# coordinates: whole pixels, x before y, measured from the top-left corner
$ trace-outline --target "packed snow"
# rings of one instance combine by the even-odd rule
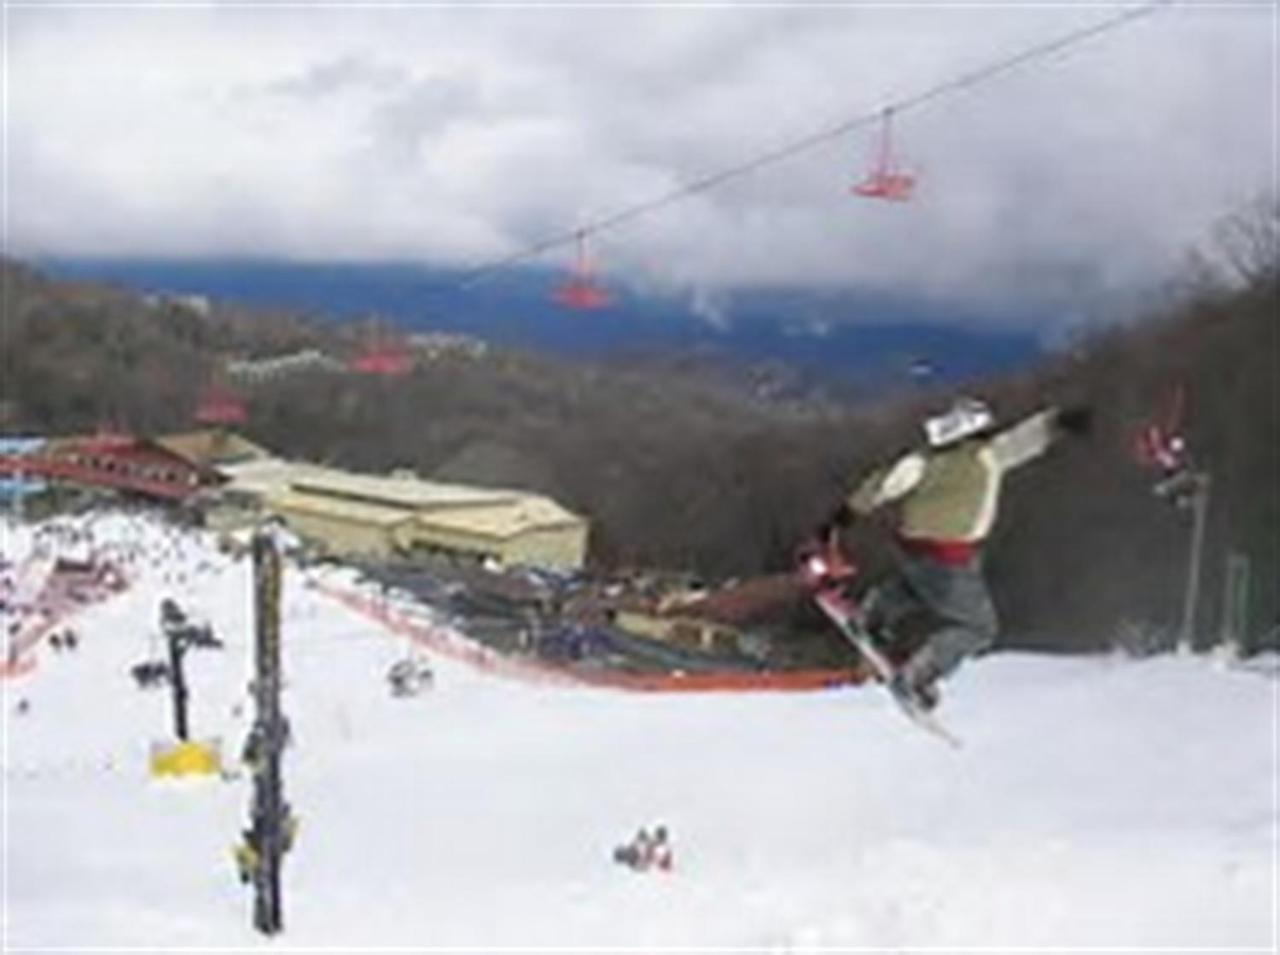
[[[1276,673],[1229,667],[1206,657],[1062,658],[1003,653],[970,664],[945,687],[944,718],[966,743],[956,752],[909,724],[874,686],[800,693],[654,694],[524,684],[435,658],[433,690],[403,699],[388,693],[387,668],[410,653],[405,641],[311,587],[314,572],[289,567],[284,598],[285,707],[294,739],[284,758],[287,796],[301,822],[296,846],[285,862],[284,944],[293,947],[742,947],[779,951],[837,948],[1154,947],[1273,950],[1277,940]],[[74,653],[38,645],[36,669],[4,681],[4,948],[258,946],[272,945],[250,928],[251,892],[238,882],[230,851],[247,819],[250,784],[245,773],[172,782],[149,777],[148,748],[172,735],[169,691],[137,689],[128,668],[161,653],[157,606],[166,595],[212,626],[227,648],[187,653],[193,736],[218,740],[231,770],[250,722],[251,567],[217,551],[210,538],[139,513],[92,518],[91,546],[111,549],[133,575],[127,591],[78,612]],[[67,535],[37,535],[30,526],[2,525],[4,554],[24,596]],[[673,871],[638,873],[613,862],[613,848],[658,822],[670,830]],[[330,580],[358,587],[353,574],[329,571]]]

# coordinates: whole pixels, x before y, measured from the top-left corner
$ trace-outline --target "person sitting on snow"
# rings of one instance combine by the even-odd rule
[[[630,843],[614,849],[613,860],[638,872],[657,870],[663,872],[671,872],[674,864],[673,854],[666,826],[658,825],[651,834],[646,828],[641,828]]]
[[[838,529],[891,503],[899,506],[897,530],[899,572],[886,584],[874,590],[865,604],[871,629],[882,639],[891,639],[896,627],[908,618],[924,612],[940,624],[899,670],[900,688],[930,709],[938,703],[937,682],[955,671],[964,659],[990,648],[998,632],[997,618],[982,572],[982,548],[997,515],[1003,475],[1043,454],[1063,433],[1082,434],[1089,432],[1093,416],[1090,408],[1045,409],[999,431],[991,409],[979,399],[961,398],[947,412],[927,419],[924,424],[928,447],[905,455],[868,475],[818,530],[821,540],[832,541]]]

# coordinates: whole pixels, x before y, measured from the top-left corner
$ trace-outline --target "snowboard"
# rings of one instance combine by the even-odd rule
[[[839,574],[832,576],[823,563],[824,558],[811,556],[802,568],[802,577],[813,589],[813,598],[822,611],[867,662],[900,711],[917,726],[955,748],[962,747],[962,741],[938,719],[935,711],[927,708],[905,687],[899,678],[899,669],[877,644],[867,627],[861,608],[843,593],[832,581],[841,579]],[[852,565],[845,565],[840,569],[852,574]]]

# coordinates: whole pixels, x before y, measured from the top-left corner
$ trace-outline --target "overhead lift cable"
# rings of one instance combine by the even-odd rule
[[[736,164],[705,175],[649,199],[619,209],[567,231],[554,234],[471,270],[458,284],[464,288],[472,287],[498,272],[556,248],[579,244],[588,236],[614,229],[662,208],[793,157],[861,128],[882,122],[887,112],[897,116],[947,96],[982,84],[1031,62],[1048,57],[1111,31],[1138,21],[1174,4],[1177,0],[1153,0],[1087,26],[1080,28],[957,76],[907,97],[826,127]]]

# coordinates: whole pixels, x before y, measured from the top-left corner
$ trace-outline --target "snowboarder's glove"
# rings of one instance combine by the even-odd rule
[[[1059,429],[1065,433],[1077,436],[1088,435],[1092,429],[1093,421],[1093,411],[1090,407],[1081,405],[1062,409],[1057,412],[1056,423]]]

